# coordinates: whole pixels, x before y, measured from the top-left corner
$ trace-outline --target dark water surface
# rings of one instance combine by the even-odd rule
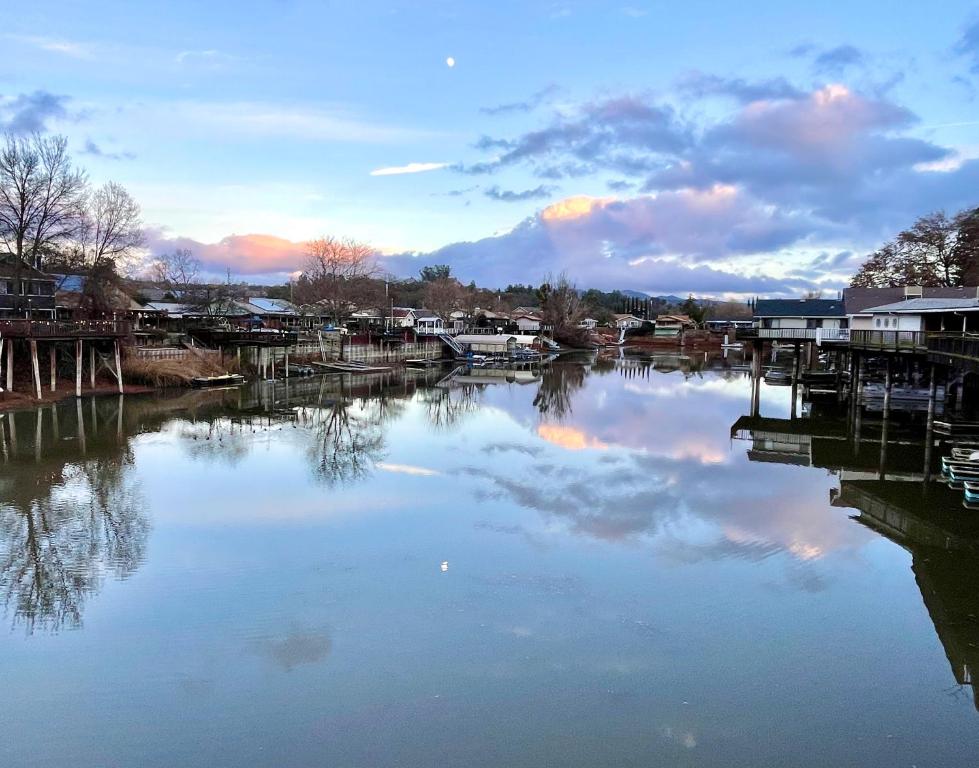
[[[790,389],[765,387],[761,419],[743,419],[750,409],[750,383],[738,362],[661,357],[560,362],[503,378],[484,372],[440,382],[446,371],[368,379],[313,379],[167,397],[102,398],[1,417],[0,496],[0,766],[839,766],[974,766],[979,764],[979,717],[969,682],[979,655],[979,526],[948,487],[924,479],[942,452],[926,457],[920,415],[895,414],[882,447],[880,414],[864,414],[859,439],[832,402],[790,419]]]

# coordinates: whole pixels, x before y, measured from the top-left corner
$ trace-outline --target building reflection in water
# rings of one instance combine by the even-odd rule
[[[959,686],[969,686],[974,704],[979,711],[979,590],[979,518],[962,510],[962,492],[953,490],[940,481],[939,457],[948,451],[932,433],[926,415],[916,408],[903,411],[807,403],[810,417],[785,419],[743,416],[731,427],[732,438],[751,442],[747,453],[750,460],[826,468],[839,478],[839,487],[831,491],[831,503],[836,507],[858,510],[851,519],[909,551],[916,583]]]

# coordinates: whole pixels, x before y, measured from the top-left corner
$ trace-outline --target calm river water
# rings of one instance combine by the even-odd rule
[[[485,371],[448,378],[446,370],[363,379],[317,378],[166,396],[89,399],[0,417],[0,766],[304,766],[974,766],[979,764],[979,719],[969,677],[979,661],[979,526],[948,488],[928,481],[921,415],[894,414],[882,450],[880,414],[864,413],[858,440],[833,402],[791,415],[789,388],[764,387],[760,419],[748,419],[751,385],[741,361],[662,356],[562,361],[504,378]]]

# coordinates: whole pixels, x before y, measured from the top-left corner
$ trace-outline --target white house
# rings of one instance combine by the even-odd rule
[[[586,317],[579,322],[578,327],[589,330],[594,330],[597,326],[597,320],[593,318]]]
[[[615,314],[614,317],[615,327],[619,329],[632,329],[641,327],[643,323],[643,320],[631,314]]]
[[[520,333],[529,334],[534,334],[539,333],[542,329],[542,317],[538,314],[526,311],[516,312],[511,314],[511,322],[516,325]]]
[[[442,334],[446,332],[441,317],[432,313],[426,314],[421,314],[416,318],[414,326],[417,334]]]

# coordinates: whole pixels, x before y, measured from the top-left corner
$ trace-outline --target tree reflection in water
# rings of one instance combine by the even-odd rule
[[[562,363],[549,365],[544,369],[538,391],[535,396],[533,403],[542,417],[553,417],[559,420],[571,414],[572,410],[572,403],[575,393],[584,387],[586,375],[586,368],[584,364],[578,363]]]
[[[427,409],[429,423],[437,430],[448,430],[458,426],[465,419],[479,409],[483,388],[472,384],[464,384],[451,388],[434,388],[420,391],[420,396]]]
[[[6,414],[2,439],[6,464],[3,470],[3,500],[0,504],[0,590],[6,614],[30,633],[40,629],[50,631],[81,626],[85,599],[99,590],[107,573],[124,580],[139,567],[144,558],[149,525],[141,511],[144,504],[132,474],[132,454],[115,429],[106,429],[114,401],[105,401],[90,410],[86,408],[80,423],[71,409],[61,408],[59,413],[50,412],[56,429],[74,433],[75,439],[45,439],[41,415],[36,415],[37,430],[20,429],[21,442],[17,440],[18,426],[34,420],[35,413]],[[80,439],[79,425],[87,431],[85,443]]]

